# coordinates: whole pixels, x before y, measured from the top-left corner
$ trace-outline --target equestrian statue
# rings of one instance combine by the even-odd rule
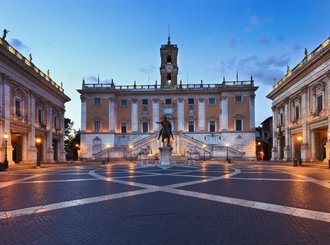
[[[162,125],[162,129],[160,131],[158,137],[158,141],[162,136],[162,140],[163,146],[171,146],[171,139],[174,140],[173,134],[172,131],[172,127],[171,122],[166,118],[168,117],[164,116],[162,121],[158,122],[155,123],[160,124]]]

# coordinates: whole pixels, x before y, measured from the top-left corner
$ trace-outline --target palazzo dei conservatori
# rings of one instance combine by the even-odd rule
[[[87,83],[83,80],[81,89],[77,89],[81,99],[81,135],[80,158],[88,160],[93,159],[119,158],[134,159],[157,159],[161,143],[157,138],[161,126],[155,122],[161,121],[164,115],[171,121],[174,138],[172,143],[173,149],[172,156],[173,160],[204,159],[254,159],[256,155],[255,136],[255,91],[259,88],[254,85],[253,78],[245,81],[222,81],[214,83],[206,83],[200,82],[193,84],[184,84],[178,80],[178,45],[172,44],[169,36],[167,44],[160,46],[160,84],[156,83],[152,85],[139,85],[135,83],[131,85],[116,85],[114,81],[103,83]]]

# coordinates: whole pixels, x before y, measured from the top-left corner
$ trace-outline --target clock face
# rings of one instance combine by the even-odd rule
[[[173,70],[173,65],[171,64],[166,64],[165,67],[166,72],[171,73]]]

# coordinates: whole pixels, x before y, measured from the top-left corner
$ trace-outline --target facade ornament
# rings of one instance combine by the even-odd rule
[[[304,50],[304,54],[306,58],[308,55],[308,51],[306,47]]]
[[[3,36],[2,38],[4,41],[7,35],[9,31],[10,32],[9,30],[5,29],[3,31]]]
[[[32,53],[29,54],[29,59],[32,64]]]
[[[277,81],[276,82],[276,78],[274,78],[274,85],[276,85]]]
[[[290,71],[290,68],[288,64],[287,66],[287,73],[291,72]]]

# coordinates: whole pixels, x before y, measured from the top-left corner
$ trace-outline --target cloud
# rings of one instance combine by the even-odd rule
[[[259,39],[259,43],[266,45],[270,43],[271,41],[271,37],[270,39],[267,35],[264,35]]]
[[[293,53],[299,51],[303,49],[303,47],[297,44],[292,45],[288,46],[287,50],[289,50],[287,51]]]
[[[90,75],[84,78],[87,84],[88,83],[97,83],[98,81],[98,77],[93,75]],[[112,79],[103,79],[99,78],[100,83],[111,83]]]
[[[252,25],[259,25],[261,23],[261,19],[257,16],[256,15],[252,15],[250,18],[249,23]]]
[[[138,69],[140,72],[148,74],[153,72],[157,69],[156,68],[154,65],[150,65],[149,67],[138,68]]]
[[[230,37],[232,38],[229,38],[228,42],[230,47],[232,48],[236,48],[238,44],[241,44],[245,42],[242,40],[238,40],[237,38],[233,37]]]
[[[30,48],[21,41],[18,39],[14,38],[10,40],[10,44],[18,50],[22,52],[23,51],[30,52]]]
[[[274,77],[278,80],[284,76],[286,69],[285,70],[286,65],[290,63],[290,58],[285,54],[277,56],[259,57],[255,55],[249,56],[239,59],[235,57],[229,59],[225,61],[219,61],[217,65],[213,68],[207,69],[207,72],[212,72],[221,73],[224,75],[232,74],[232,78],[236,76],[237,70],[240,78],[245,79],[249,79],[250,75],[252,75],[255,81],[262,84],[269,85],[273,85]]]

